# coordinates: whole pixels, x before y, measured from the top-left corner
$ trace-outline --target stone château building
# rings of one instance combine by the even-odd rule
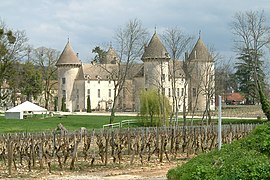
[[[172,75],[175,74],[175,95],[178,101],[179,112],[183,110],[184,98],[187,109],[194,110],[204,110],[207,105],[211,109],[215,109],[214,100],[214,63],[212,58],[201,38],[199,38],[190,54],[186,54],[185,61],[175,60],[175,64],[156,33],[154,33],[149,43],[145,48],[143,55],[141,59],[143,63],[133,65],[128,74],[122,91],[116,103],[116,111],[138,111],[140,106],[139,99],[141,90],[156,89],[162,90],[172,104],[173,98],[172,79]],[[112,47],[109,48],[104,59],[102,60],[102,64],[98,64],[94,62],[87,64],[82,64],[73,50],[69,41],[68,41],[56,64],[58,71],[58,109],[61,110],[62,101],[64,101],[67,110],[72,112],[77,111],[86,111],[87,107],[87,97],[90,97],[91,110],[102,111],[110,110],[112,106],[114,94],[114,86],[115,80],[110,72],[115,71],[125,65],[119,65],[119,57]]]

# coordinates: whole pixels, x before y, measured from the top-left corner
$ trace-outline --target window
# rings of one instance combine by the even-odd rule
[[[66,83],[66,79],[64,78],[62,78],[62,84],[65,84]]]
[[[161,79],[161,81],[165,81],[165,74],[162,74]]]
[[[100,89],[98,89],[98,98],[100,98]]]
[[[196,89],[197,88],[193,88],[193,93],[192,91],[193,97],[196,97],[197,94]]]
[[[165,94],[165,88],[162,88],[162,94]]]
[[[177,88],[177,95],[179,98],[180,94],[180,88]]]
[[[90,95],[90,89],[87,89],[87,94]]]
[[[184,88],[182,88],[181,91],[181,96],[184,96]]]
[[[172,89],[168,88],[168,96],[171,97],[171,90]]]
[[[111,89],[109,89],[109,97],[111,97]]]
[[[63,90],[62,93],[63,96],[66,96],[66,90]]]

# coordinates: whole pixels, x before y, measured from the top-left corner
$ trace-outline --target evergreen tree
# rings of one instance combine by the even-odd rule
[[[90,113],[91,113],[91,108],[90,95],[88,95],[87,98],[87,112]]]
[[[58,101],[58,97],[55,97],[54,100],[54,111],[57,111]]]
[[[235,73],[237,81],[239,85],[239,91],[245,94],[247,104],[254,104],[254,103],[259,101],[259,96],[258,92],[257,81],[261,82],[263,86],[265,86],[264,79],[265,79],[265,75],[262,69],[263,63],[264,62],[260,60],[261,56],[261,53],[258,53],[256,50],[252,49],[244,49],[242,54],[241,55],[238,59],[239,61],[236,66],[237,71]]]
[[[61,111],[64,112],[66,111],[66,106],[65,97],[62,97],[61,106]]]
[[[263,89],[260,84],[259,81],[257,81],[258,85],[258,89],[260,98],[260,102],[262,107],[262,109],[264,113],[267,118],[267,120],[270,120],[270,104],[266,96],[265,97],[265,92],[264,94]]]
[[[92,53],[96,53],[95,58],[94,56],[94,61],[96,61],[96,62],[101,64],[105,63],[104,60],[104,59],[106,55],[106,51],[102,49],[98,46],[96,46],[93,50],[92,48]]]

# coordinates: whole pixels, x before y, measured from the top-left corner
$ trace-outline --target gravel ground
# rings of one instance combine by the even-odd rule
[[[144,177],[136,175],[121,175],[105,177],[99,176],[66,176],[63,177],[55,176],[52,175],[47,178],[49,180],[166,180],[166,176],[162,176]]]

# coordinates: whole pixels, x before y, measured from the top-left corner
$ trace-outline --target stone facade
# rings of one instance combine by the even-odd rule
[[[115,80],[108,71],[116,71],[123,66],[118,64],[119,58],[111,46],[101,64],[92,63],[86,64],[81,63],[72,48],[69,41],[65,47],[56,65],[58,69],[58,109],[61,110],[63,100],[68,111],[86,111],[87,107],[87,97],[90,97],[91,109],[98,111],[110,111],[114,97],[114,86]],[[142,59],[143,63],[134,65],[130,70],[122,90],[116,103],[116,111],[138,111],[140,106],[139,98],[141,90],[155,89],[162,90],[172,104],[173,99],[172,78],[172,68],[173,62],[164,46],[155,32],[145,49]],[[214,88],[214,63],[207,49],[200,38],[199,38],[192,51],[183,62],[179,60],[175,61],[175,95],[178,100],[178,107],[179,111],[183,110],[184,99],[189,109],[198,110],[203,110],[208,104],[211,109],[215,109],[213,96],[212,92]],[[211,92],[211,98],[207,98],[207,92]],[[187,66],[187,69],[184,69],[184,62]]]

